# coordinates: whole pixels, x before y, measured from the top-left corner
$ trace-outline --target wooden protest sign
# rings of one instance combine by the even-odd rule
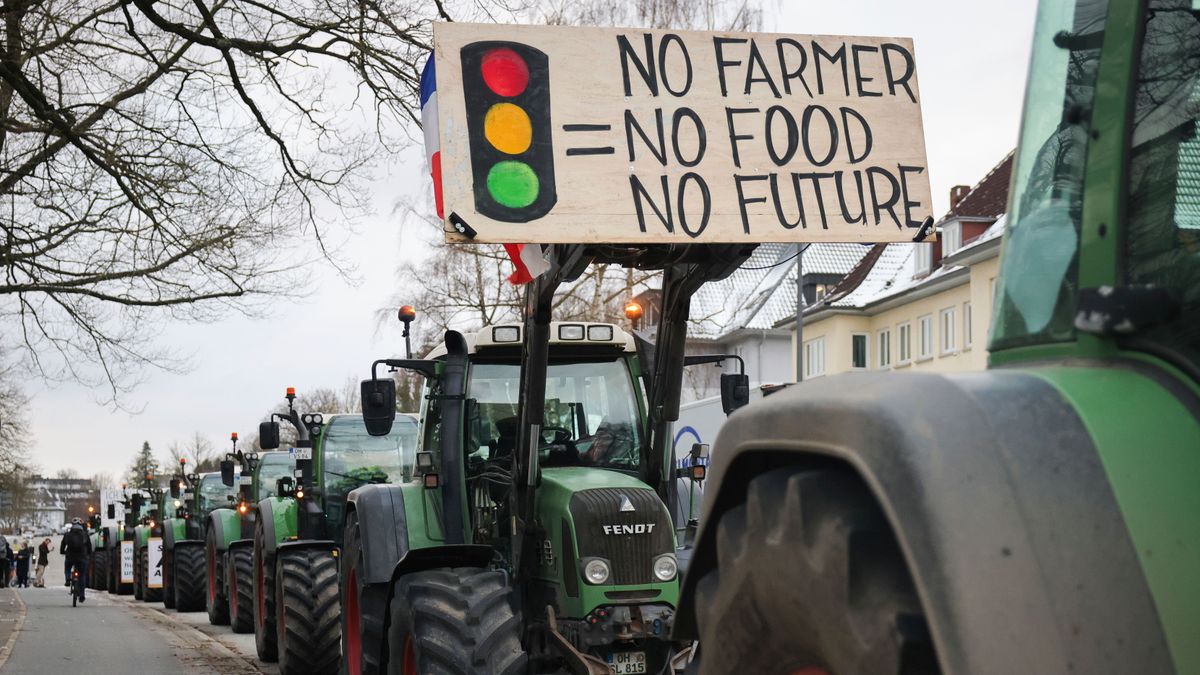
[[[910,241],[932,210],[914,53],[911,39],[443,23],[435,25],[432,81],[436,83],[436,129],[426,128],[427,144],[441,149],[434,165],[441,209],[450,241],[550,243],[883,242]]]

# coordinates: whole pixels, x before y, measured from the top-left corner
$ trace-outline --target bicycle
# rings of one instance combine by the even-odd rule
[[[83,600],[83,581],[78,566],[73,565],[71,571],[71,584],[72,606],[76,607],[79,600]]]

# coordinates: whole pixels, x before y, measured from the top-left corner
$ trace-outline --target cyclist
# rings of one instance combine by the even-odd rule
[[[87,563],[91,550],[91,543],[80,518],[76,517],[72,522],[71,528],[64,536],[60,546],[60,553],[66,556],[65,564],[66,574],[66,584],[70,589],[71,583],[71,567],[78,569],[81,581],[79,591],[79,601],[85,601],[84,591],[86,587],[87,569]]]

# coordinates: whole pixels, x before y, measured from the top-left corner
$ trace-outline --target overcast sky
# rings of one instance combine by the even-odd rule
[[[400,262],[422,255],[430,239],[415,222],[407,224],[394,207],[403,202],[429,203],[422,150],[414,146],[384,167],[374,188],[375,213],[361,222],[344,251],[358,266],[359,283],[352,286],[328,269],[313,269],[311,298],[277,307],[270,317],[253,321],[237,316],[215,325],[163,324],[158,339],[192,366],[186,374],[147,373],[147,381],[125,399],[129,407],[142,409],[136,414],[113,410],[96,403],[104,395],[69,382],[53,386],[31,381],[33,459],[46,474],[69,467],[85,476],[106,471],[119,481],[144,440],[163,458],[170,443],[199,432],[224,449],[231,430],[250,437],[264,412],[281,400],[285,388],[340,387],[347,379],[362,379],[372,359],[402,351],[399,331],[390,322],[381,329],[375,314],[395,295],[403,296],[407,280],[396,275]],[[841,0],[835,3],[806,0],[768,0],[764,29],[772,32],[910,37],[914,38],[935,212],[944,213],[951,185],[975,183],[1015,145],[1035,7],[1034,0],[993,3],[962,2],[958,0]]]

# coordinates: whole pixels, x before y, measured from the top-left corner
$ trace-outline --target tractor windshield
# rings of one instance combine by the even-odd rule
[[[322,434],[323,451],[321,457],[326,497],[341,498],[359,486],[370,483],[400,483],[412,474],[415,461],[417,430],[416,422],[408,415],[397,415],[390,433],[385,436],[370,436],[360,415],[340,415],[333,418]]]
[[[227,486],[222,482],[220,474],[207,474],[201,479],[198,491],[198,503],[199,511],[197,515],[202,517],[207,515],[216,509],[229,507],[231,503],[231,498],[236,497],[237,482],[235,477],[235,486]]]
[[[1151,0],[1147,11],[1143,44],[1136,85],[1128,181],[1125,272],[1128,285],[1151,285],[1166,289],[1180,306],[1174,319],[1132,336],[1137,345],[1172,354],[1200,367],[1200,139],[1197,134],[1197,118],[1200,114],[1200,21],[1188,0]]]
[[[259,464],[257,468],[258,474],[258,480],[256,502],[270,497],[277,493],[278,479],[294,476],[295,462],[292,454],[285,452],[273,452],[260,455]]]
[[[991,349],[1074,339],[1073,323],[1078,289],[1078,257],[1084,177],[1096,79],[1107,11],[1107,0],[1044,0],[1039,4],[1018,151],[1015,161],[1002,264],[1002,287],[998,288]]]
[[[623,359],[550,363],[547,372],[545,416],[541,448],[543,467],[586,465],[631,470],[639,469],[639,409],[630,373]],[[510,456],[516,443],[520,366],[516,364],[476,363],[471,368],[468,402],[470,436],[467,451],[491,459]]]

